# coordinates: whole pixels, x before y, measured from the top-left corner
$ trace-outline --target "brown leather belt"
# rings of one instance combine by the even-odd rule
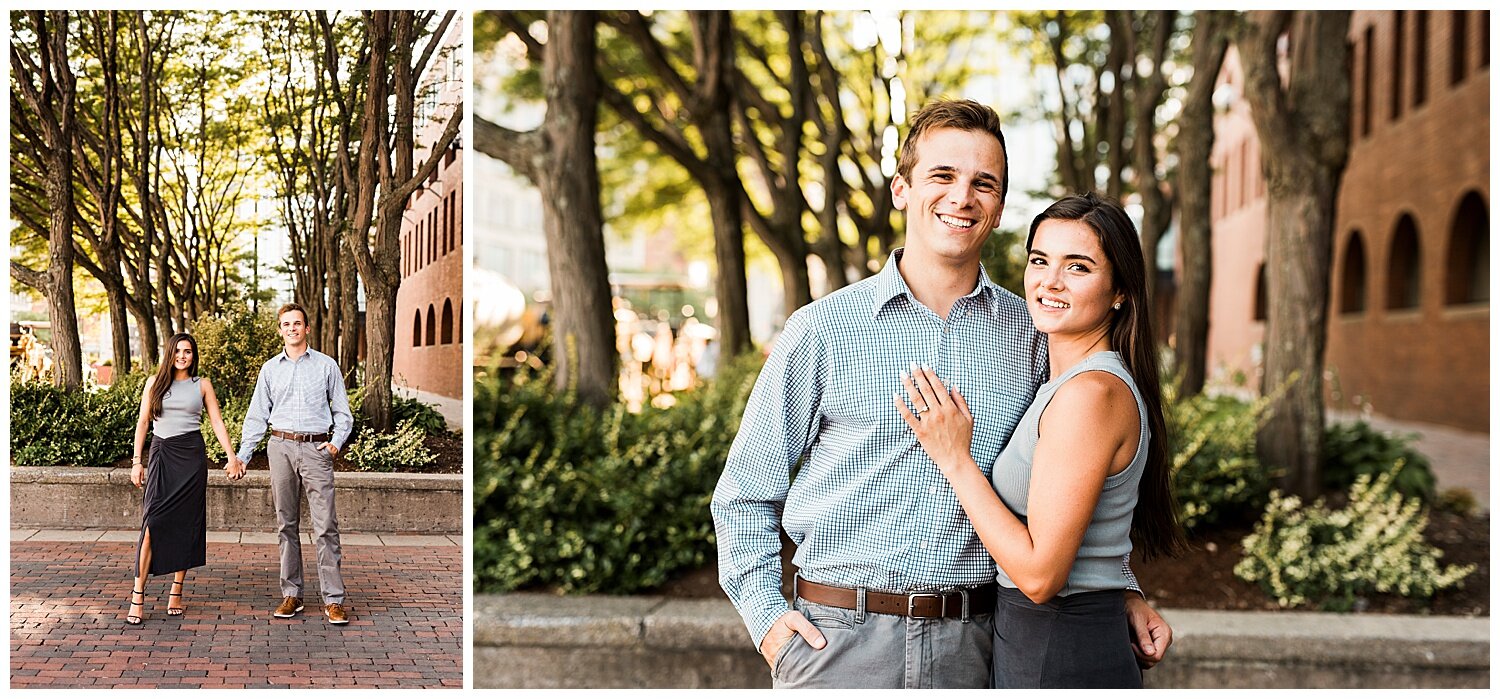
[[[992,583],[976,587],[938,591],[926,591],[898,594],[864,590],[864,608],[866,612],[921,618],[946,618],[965,619],[977,615],[994,613],[996,603],[996,585]],[[811,603],[859,611],[860,589],[830,586],[805,580],[799,576],[795,580],[794,594]]]
[[[310,434],[280,431],[274,429],[270,431],[273,436],[288,440],[302,442],[326,442],[330,441],[330,436],[328,433],[314,434]]]

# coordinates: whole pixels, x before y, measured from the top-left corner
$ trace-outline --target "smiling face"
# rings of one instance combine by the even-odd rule
[[[1038,330],[1049,335],[1085,335],[1096,332],[1107,332],[1111,321],[1112,305],[1125,299],[1115,288],[1113,267],[1106,256],[1094,230],[1083,221],[1052,219],[1041,223],[1032,239],[1024,279],[1028,307]]]
[[[186,371],[194,364],[195,352],[193,344],[191,341],[185,339],[178,341],[173,353],[173,368],[180,371]]]
[[[1001,145],[995,137],[983,131],[937,128],[923,135],[917,143],[917,161],[907,176],[897,175],[892,184],[893,201],[896,208],[906,212],[906,245],[909,252],[921,257],[932,256],[961,264],[977,261],[984,243],[998,223],[1003,209],[1002,184],[1005,162]]]
[[[293,309],[281,313],[278,319],[278,332],[282,337],[286,347],[296,348],[304,345],[307,329],[304,311]]]

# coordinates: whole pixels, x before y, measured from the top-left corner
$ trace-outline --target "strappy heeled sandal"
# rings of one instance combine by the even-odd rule
[[[171,603],[171,599],[175,597],[180,600],[183,598],[184,581],[174,581],[172,583],[173,589],[178,590],[175,592],[169,592],[168,599],[167,614],[170,616],[182,616],[185,612],[185,608],[179,604],[175,606]]]
[[[127,614],[125,622],[129,625],[139,625],[143,623],[144,619],[143,610],[145,592],[137,590],[132,590],[130,606],[135,608],[142,609],[142,614]],[[140,599],[140,602],[135,601],[138,595]]]

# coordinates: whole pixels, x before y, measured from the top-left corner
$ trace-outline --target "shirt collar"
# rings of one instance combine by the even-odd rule
[[[872,313],[872,317],[877,315],[891,300],[904,294],[910,296],[910,290],[898,268],[897,263],[904,252],[904,248],[896,248],[889,256],[886,264],[876,276]],[[994,299],[1000,287],[991,280],[981,262],[978,278],[974,289],[963,298],[988,296],[989,299]]]
[[[277,358],[284,361],[289,361],[294,363],[300,360],[292,360],[287,354],[285,347],[278,353]],[[309,357],[314,356],[318,352],[309,346],[305,352],[304,351],[303,357]]]

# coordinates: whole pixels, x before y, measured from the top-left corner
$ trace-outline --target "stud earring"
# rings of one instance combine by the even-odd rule
[[[1122,308],[1122,304],[1118,302],[1114,304],[1113,305],[1113,309],[1118,311]]]

